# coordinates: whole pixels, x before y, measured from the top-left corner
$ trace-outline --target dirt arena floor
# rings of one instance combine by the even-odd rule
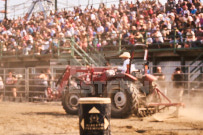
[[[67,115],[59,102],[35,103],[24,103],[4,102],[0,102],[0,135],[79,135],[79,120],[78,116],[71,115]],[[203,135],[203,108],[202,104],[198,104],[194,105],[186,105],[186,107],[181,109],[180,116],[179,118],[169,118],[169,113],[173,112],[173,108],[165,112],[160,114],[156,114],[152,116],[143,118],[131,117],[127,119],[111,119],[111,129],[112,135],[146,135],[150,134],[151,135]]]

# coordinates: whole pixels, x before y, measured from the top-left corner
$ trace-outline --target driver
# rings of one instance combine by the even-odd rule
[[[118,70],[121,70],[121,73],[126,73],[127,70],[130,63],[130,60],[131,56],[129,52],[125,52],[118,57],[122,58],[124,60],[123,65],[122,67],[118,67]]]

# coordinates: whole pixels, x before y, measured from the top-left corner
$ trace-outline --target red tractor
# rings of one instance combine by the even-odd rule
[[[57,83],[57,92],[56,96],[62,97],[62,103],[63,107],[68,114],[78,114],[78,101],[80,97],[107,97],[111,98],[111,113],[112,117],[120,118],[124,118],[129,116],[132,114],[143,117],[154,113],[163,109],[167,107],[174,106],[180,106],[184,104],[180,103],[173,103],[158,89],[153,82],[157,79],[153,75],[147,74],[142,74],[138,70],[130,73],[129,69],[127,73],[118,72],[110,67],[72,67],[68,66],[65,70],[63,74]],[[130,69],[130,65],[128,68]]]
[[[156,77],[145,72],[148,68],[146,64],[144,64],[144,72],[142,73],[139,71],[130,71],[131,69],[134,51],[135,47],[131,48],[131,56],[129,64],[128,64],[126,73],[118,72],[114,68],[110,67],[72,67],[68,66],[56,84],[57,91],[54,95],[50,90],[50,97],[55,98],[62,98],[62,103],[63,107],[68,114],[78,114],[78,101],[80,97],[107,97],[111,98],[111,113],[112,117],[120,118],[124,118],[129,116],[132,114],[143,117],[154,113],[163,109],[167,107],[174,106],[180,106],[184,104],[180,103],[173,103],[157,88],[155,83]],[[145,52],[147,55],[147,49]]]

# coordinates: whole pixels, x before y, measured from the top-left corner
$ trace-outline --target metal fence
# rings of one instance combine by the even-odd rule
[[[4,85],[3,89],[1,89],[1,93],[2,93],[5,100],[12,100],[13,98],[13,94],[12,89],[13,87],[17,88],[17,96],[16,100],[28,101],[32,101],[35,97],[35,99],[37,98],[43,100],[47,99],[46,98],[45,89],[48,87],[43,84],[43,80],[39,78],[39,75],[43,73],[46,75],[48,75],[47,70],[48,68],[51,72],[51,76],[54,78],[51,81],[51,86],[49,86],[53,89],[55,88],[55,84],[65,68],[65,66],[57,66],[57,68],[55,67],[44,67],[24,68],[1,68],[0,71],[0,75],[2,78]],[[13,85],[11,85],[7,84],[7,79],[9,75],[9,72],[12,72],[14,77],[18,78],[17,79],[16,83]]]
[[[46,95],[45,90],[47,87],[42,84],[42,80],[37,77],[42,73],[43,70],[47,76],[48,74],[46,73],[47,69],[50,69],[52,78],[50,87],[51,87],[53,91],[55,89],[55,85],[58,79],[62,74],[66,66],[56,66],[58,67],[52,66],[54,67],[43,67],[23,68],[6,68],[0,69],[0,75],[2,78],[4,84],[4,88],[0,90],[4,98],[4,100],[12,100],[13,98],[13,94],[11,88],[16,86],[17,90],[17,101],[33,101],[33,99],[46,100]],[[199,66],[200,70],[196,72],[191,73],[192,69],[198,66],[186,66],[184,67],[186,71],[187,72],[183,73],[185,78],[184,85],[184,87],[185,93],[195,92],[193,91],[203,92],[203,73],[200,71],[203,70],[203,65]],[[164,91],[166,95],[168,90],[169,92],[171,88],[172,90],[173,88],[173,83],[171,79],[172,73],[173,75],[174,69],[178,66],[162,66],[162,69],[164,74],[166,78],[165,81],[159,81],[159,83],[164,83]],[[10,71],[12,71],[14,74],[18,79],[17,83],[14,84],[16,85],[10,85],[6,84],[6,80]],[[153,68],[157,68],[155,66],[151,66],[150,69],[151,74],[153,74]]]

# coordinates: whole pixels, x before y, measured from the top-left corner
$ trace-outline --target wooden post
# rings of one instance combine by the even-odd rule
[[[181,56],[181,69],[183,72],[184,74],[185,72],[185,57],[183,56]]]
[[[190,75],[191,77],[190,72],[190,66],[188,66],[188,72],[187,79],[188,87],[187,85],[188,91],[188,97],[190,97]]]
[[[121,32],[119,32],[119,53],[121,50],[121,41],[122,37],[121,36]]]
[[[72,58],[74,55],[74,44],[73,40],[74,42],[74,37],[71,37],[70,42],[71,40],[71,54]]]
[[[0,44],[0,57],[2,57],[3,51],[3,41],[1,41]]]
[[[153,55],[152,61],[153,65],[153,73],[154,73],[158,72],[156,71],[157,67],[157,60],[155,56]]]
[[[174,31],[174,47],[173,45],[174,49],[174,53],[176,53],[176,33],[177,35],[175,28]]]
[[[5,0],[5,14],[4,19],[7,19],[7,0]]]
[[[6,79],[7,75],[6,77],[6,71],[4,67],[3,72],[3,79],[6,83]],[[4,93],[3,94],[5,100],[6,92],[6,87],[5,89],[6,84],[5,82],[4,87]]]
[[[60,54],[60,41],[58,42],[57,51],[57,56],[61,55]]]
[[[55,0],[55,11],[57,11],[58,10],[57,5],[57,0]]]
[[[27,100],[28,102],[29,100],[29,68],[25,68],[25,97]]]

